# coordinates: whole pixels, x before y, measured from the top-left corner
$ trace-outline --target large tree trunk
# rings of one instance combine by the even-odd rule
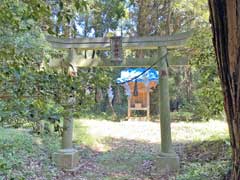
[[[231,179],[236,180],[240,180],[240,0],[209,0],[210,15],[210,19],[212,24],[213,36],[214,34],[213,41],[217,58],[218,68],[223,90],[224,96],[224,105],[228,123],[232,150],[232,168]]]

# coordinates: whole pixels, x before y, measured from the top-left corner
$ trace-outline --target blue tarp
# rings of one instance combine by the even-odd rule
[[[147,68],[127,68],[129,69],[122,70],[121,73],[120,78],[118,78],[116,82],[119,83],[123,83],[134,78],[135,77],[139,75],[145,71],[146,71],[145,73],[140,76],[136,79],[132,80],[135,82],[137,79],[137,82],[143,82],[147,80],[150,81],[154,81],[158,82],[159,76],[159,72],[152,68],[151,67],[148,71]]]

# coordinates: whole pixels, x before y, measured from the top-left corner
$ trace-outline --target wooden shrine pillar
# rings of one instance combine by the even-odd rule
[[[171,153],[172,149],[171,129],[170,122],[170,111],[169,96],[168,77],[167,57],[164,57],[164,58],[160,60],[159,69],[159,75],[160,103],[160,117],[161,137],[161,152],[166,153]],[[167,54],[167,49],[166,47],[162,47],[160,48],[159,49],[159,57],[162,57]]]

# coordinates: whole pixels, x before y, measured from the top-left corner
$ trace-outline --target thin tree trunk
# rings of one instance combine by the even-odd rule
[[[172,5],[171,1],[169,1],[169,5],[167,14],[166,29],[166,34],[169,35],[171,34],[171,20],[172,12],[172,8],[171,3]]]
[[[213,37],[213,41],[217,58],[218,68],[224,95],[224,106],[227,118],[229,129],[231,143],[232,153],[232,168],[231,179],[236,180],[240,180],[240,28],[240,16],[239,18],[240,10],[240,0],[209,0],[210,15],[210,19],[212,24]]]
[[[85,15],[85,19],[83,20],[85,20],[84,33],[84,37],[87,37],[88,29],[88,25],[89,19],[88,15]],[[85,60],[87,57],[87,50],[85,50],[84,54]]]

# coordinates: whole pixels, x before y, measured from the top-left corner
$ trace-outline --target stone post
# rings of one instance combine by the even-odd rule
[[[171,128],[170,125],[170,112],[169,95],[168,78],[168,74],[167,59],[165,58],[160,60],[159,74],[160,96],[160,115],[161,135],[161,151],[164,153],[170,153],[172,150]],[[160,57],[164,56],[167,52],[167,48],[163,47],[159,49],[159,51]]]
[[[71,117],[66,117],[64,118],[63,127],[62,143],[62,149],[72,149],[72,145],[73,129],[73,118]]]
[[[74,149],[72,145],[73,131],[73,125],[72,108],[73,110],[76,99],[75,101],[74,95],[73,97],[69,97],[67,101],[67,106],[66,108],[68,112],[64,119],[63,127],[62,144],[62,149],[61,149],[57,152],[53,154],[53,159],[57,166],[57,167],[61,168],[65,170],[71,171],[75,171],[77,168],[79,157],[78,151]],[[73,62],[75,53],[72,52],[76,52],[72,49],[69,49],[68,62],[71,63]],[[68,71],[68,75],[76,76],[75,71],[70,71],[70,74]]]
[[[178,171],[180,166],[179,159],[177,155],[174,151],[172,147],[171,131],[170,120],[170,110],[169,99],[168,78],[168,72],[167,61],[166,57],[162,59],[162,57],[167,53],[167,49],[166,47],[163,47],[159,48],[159,58],[161,57],[159,65],[159,86],[160,92],[159,90],[160,100],[160,116],[161,138],[161,151],[158,156],[156,156],[153,162],[154,166],[152,174],[165,174],[174,171]]]

